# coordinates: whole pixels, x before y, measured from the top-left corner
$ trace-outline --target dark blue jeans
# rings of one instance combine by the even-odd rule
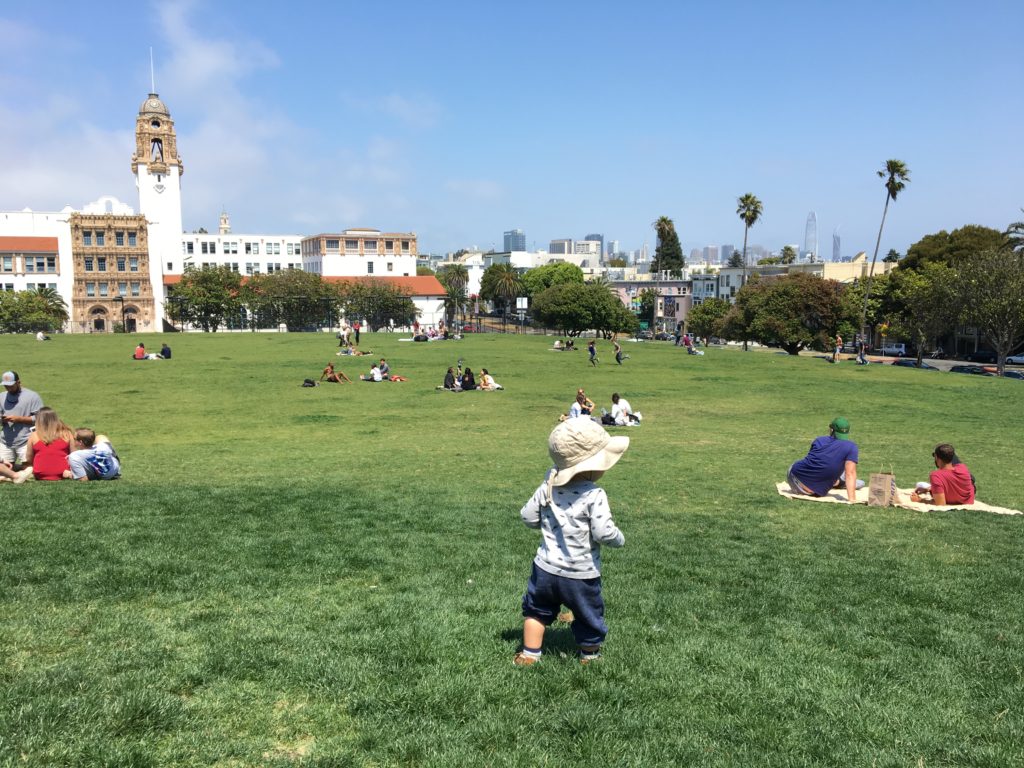
[[[604,621],[604,605],[601,592],[601,577],[586,579],[572,579],[551,574],[541,569],[534,562],[522,604],[523,617],[536,619],[547,627],[555,620],[562,604],[571,610],[575,616],[571,627],[576,643],[581,646],[596,646],[601,644],[609,631]]]

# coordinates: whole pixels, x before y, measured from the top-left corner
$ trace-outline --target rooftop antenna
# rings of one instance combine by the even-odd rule
[[[151,92],[155,94],[156,93],[155,84],[155,73],[153,59],[153,49],[154,48],[150,47],[150,53],[151,75]]]

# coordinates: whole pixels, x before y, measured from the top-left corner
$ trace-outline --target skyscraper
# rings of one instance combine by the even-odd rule
[[[818,248],[816,213],[812,210],[808,215],[805,230],[804,254],[809,260],[813,261],[817,260]]]
[[[504,232],[504,252],[517,251],[526,251],[526,241],[524,231],[520,229],[515,229]]]
[[[719,256],[719,250],[717,246],[708,245],[703,248],[703,255],[705,263],[717,263]]]
[[[841,240],[839,232],[839,227],[835,228],[832,238],[833,243],[832,248],[832,262],[839,262],[841,259]]]
[[[583,239],[584,241],[597,242],[601,244],[598,250],[600,256],[603,261],[604,257],[604,236],[601,234],[587,234]]]
[[[722,264],[727,264],[732,255],[736,249],[732,244],[724,244],[720,246],[720,259]]]

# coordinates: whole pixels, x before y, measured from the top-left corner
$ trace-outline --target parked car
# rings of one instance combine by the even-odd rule
[[[905,367],[917,368],[916,360],[911,358],[906,358],[893,361],[890,365]],[[939,369],[922,361],[920,369],[927,370],[939,370]]]
[[[637,332],[636,338],[646,340],[654,340],[654,333],[649,330],[642,330]]]
[[[888,342],[883,345],[880,349],[880,353],[884,356],[891,356],[902,357],[906,355],[906,346],[904,343]]]
[[[950,372],[957,373],[961,373],[986,376],[994,376],[995,374],[978,365],[955,365],[950,368]]]
[[[1024,364],[1024,354],[1017,354],[1015,355],[1011,355],[1006,358],[1006,363],[1011,364]]]
[[[997,361],[997,356],[995,352],[988,350],[979,350],[974,352],[969,353],[964,356],[964,360],[974,363],[991,364],[995,364]]]
[[[1016,379],[1020,380],[1024,380],[1024,372],[1016,370],[1010,370],[1004,369],[1003,378]]]

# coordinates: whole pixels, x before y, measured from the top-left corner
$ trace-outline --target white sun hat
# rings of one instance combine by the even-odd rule
[[[550,434],[548,442],[549,454],[554,464],[554,471],[549,480],[550,485],[556,486],[566,485],[576,474],[592,471],[605,471],[611,468],[628,448],[629,436],[611,436],[598,424],[589,418],[581,417],[566,420],[555,427]]]

